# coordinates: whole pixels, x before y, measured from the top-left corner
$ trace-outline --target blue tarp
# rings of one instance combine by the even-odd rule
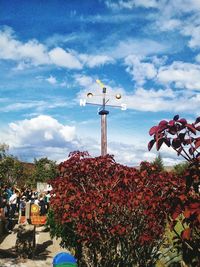
[[[62,264],[68,263],[73,265],[73,263],[75,267],[76,265],[77,267],[76,260],[70,253],[64,252],[60,252],[62,253],[59,253],[54,257],[53,262],[53,266],[56,266]]]

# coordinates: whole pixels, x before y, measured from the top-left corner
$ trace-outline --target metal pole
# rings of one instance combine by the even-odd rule
[[[105,156],[107,153],[107,114],[102,114],[101,117],[101,156]]]
[[[100,116],[101,114],[101,156],[105,156],[107,153],[107,114],[109,114],[109,111],[105,110],[106,100],[105,98],[106,94],[106,88],[104,87],[102,92],[103,94],[102,110],[99,113]]]
[[[100,80],[96,80],[96,81],[102,88],[102,105],[95,103],[88,103],[81,101],[80,100],[80,105],[83,105],[88,104],[101,106],[99,113],[100,116],[101,114],[101,156],[105,156],[107,153],[107,116],[109,113],[110,112],[106,110],[106,106],[109,100],[110,99],[106,99],[106,88]],[[119,94],[115,95],[116,99],[121,99],[121,95]],[[87,96],[88,97],[90,98],[94,96],[93,95],[92,93],[88,93]],[[120,106],[110,105],[108,106],[119,107],[120,107]],[[121,108],[123,107],[123,110],[127,109],[123,106],[121,105]]]
[[[99,113],[100,116],[101,114],[101,156],[105,156],[107,153],[107,116],[109,113],[109,111],[105,110],[101,110]]]

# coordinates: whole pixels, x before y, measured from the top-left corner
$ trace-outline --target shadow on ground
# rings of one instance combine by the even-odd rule
[[[46,260],[49,256],[50,251],[46,249],[49,247],[49,246],[53,244],[53,242],[49,240],[50,241],[47,241],[41,244],[38,244],[36,247],[35,253],[34,260]]]
[[[6,250],[0,249],[0,258],[17,258],[17,256],[15,252],[15,248],[14,247]]]
[[[52,245],[54,243],[50,240],[48,240],[41,244],[37,244],[36,247],[34,255],[35,256],[31,259],[38,260],[45,260],[50,257],[49,256],[50,250],[49,252],[48,247]],[[7,258],[11,259],[15,259],[19,258],[15,248],[15,246],[14,246],[9,249],[0,249],[0,259],[5,259]],[[2,239],[4,240],[6,237],[6,236]]]

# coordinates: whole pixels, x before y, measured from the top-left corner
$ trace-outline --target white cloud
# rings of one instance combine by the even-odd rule
[[[30,40],[25,43],[23,43],[17,40],[11,28],[6,28],[0,32],[0,59],[9,59],[13,60],[20,61],[17,68],[19,71],[30,65],[54,64],[58,66],[73,69],[81,69],[82,65],[75,55],[71,52],[66,52],[64,49],[57,47],[49,51],[44,45],[40,43],[36,40]]]
[[[172,98],[172,99],[176,97],[176,96],[175,92],[171,89],[161,89],[157,90],[153,89],[146,90],[142,88],[140,88],[135,91],[135,95],[142,98],[156,98],[163,97],[163,98],[165,97]]]
[[[85,66],[91,68],[114,62],[113,58],[108,55],[98,55],[80,54],[72,50],[65,50],[58,46],[50,50],[46,46],[34,39],[28,41],[24,43],[18,40],[17,39],[12,29],[6,26],[3,30],[0,30],[0,59],[7,60],[12,60],[17,61],[17,65],[15,70],[23,70],[31,66],[46,65],[55,65],[63,68],[76,69],[81,69]],[[49,78],[48,82],[56,82],[51,78]]]
[[[47,157],[58,162],[62,161],[67,159],[69,152],[76,150],[84,151],[86,150],[93,156],[100,156],[100,141],[88,137],[83,139],[76,136],[76,129],[74,126],[64,125],[59,122],[50,116],[43,115],[27,120],[23,120],[15,122],[9,124],[9,129],[3,134],[1,131],[1,140],[9,145],[12,153],[17,156],[22,160],[27,160],[31,161],[35,158]],[[147,148],[148,137],[142,137],[142,141],[137,139],[136,143],[131,142],[127,143],[111,142],[108,139],[108,153],[114,155],[116,161],[122,164],[126,164],[132,166],[138,166],[142,160],[146,160],[150,161],[155,159],[157,153],[154,148],[150,153]],[[171,165],[175,163],[175,159],[177,158],[176,153],[171,153],[173,152],[164,146],[161,151],[162,153],[163,159],[166,164]]]
[[[81,34],[77,34],[73,32],[74,33],[68,34],[60,34],[56,33],[46,39],[45,43],[49,46],[53,46],[54,47],[60,45],[64,43],[66,43],[83,40],[87,37],[87,38],[89,37],[87,33]]]
[[[156,68],[155,68],[154,64],[147,62],[142,62],[142,58],[134,55],[132,55],[125,58],[125,65],[127,65],[128,66],[126,70],[133,77],[134,81],[136,81],[137,84],[142,85],[145,83],[146,79],[152,79],[156,76],[157,72]]]
[[[123,41],[120,41],[116,46],[112,46],[112,48],[108,49],[107,54],[109,54],[112,58],[117,59],[125,58],[126,57],[130,55],[146,56],[149,55],[155,55],[155,50],[157,55],[158,54],[166,52],[169,48],[169,44],[165,45],[159,42],[149,39],[132,39],[130,38]]]
[[[108,85],[104,85],[106,86],[109,100],[108,104],[120,106],[122,104],[126,104],[128,109],[131,109],[139,111],[145,111],[158,112],[162,111],[177,112],[185,112],[193,114],[198,115],[199,111],[200,101],[200,94],[196,93],[191,90],[180,90],[180,89],[176,91],[169,88],[163,89],[150,89],[138,88],[132,93],[127,93],[123,88],[117,87],[111,87]],[[101,89],[97,83],[91,77],[85,76],[76,76],[75,78],[78,84],[83,87],[83,91],[82,89],[77,96],[77,102],[81,99],[86,99],[90,103],[95,103],[102,104],[102,100]],[[116,100],[114,96],[119,92],[122,96],[121,100]],[[86,97],[88,92],[92,92],[94,96],[91,98]]]
[[[200,48],[200,26],[195,26],[194,24],[190,24],[184,27],[183,28],[181,32],[182,34],[186,36],[190,36],[191,39],[190,40],[188,43],[188,46],[191,48]]]
[[[89,89],[91,89],[88,87],[93,86],[94,82],[94,78],[93,80],[91,77],[83,75],[77,75],[76,74],[75,79],[79,84],[79,85]]]
[[[54,85],[58,82],[57,81],[55,77],[51,75],[50,77],[45,80],[47,81],[51,84]]]
[[[115,10],[118,9],[132,9],[136,7],[153,8],[157,7],[158,4],[156,0],[127,0],[129,1],[121,0],[116,1],[108,0],[104,2],[105,3],[107,7]]]
[[[144,144],[143,145],[139,145],[131,142],[129,142],[129,144],[124,143],[112,142],[108,143],[108,152],[109,154],[113,154],[116,161],[130,166],[138,167],[142,161],[147,161],[151,162],[155,160],[156,156],[158,155],[158,151],[154,148],[149,152],[147,147],[148,143],[151,139],[151,137],[149,137],[149,141],[144,142],[144,139],[139,140],[140,144]],[[182,159],[177,157],[177,153],[170,149],[164,145],[160,150],[160,153],[165,166],[172,166],[180,162]]]
[[[31,40],[26,43],[21,42],[16,39],[11,28],[4,28],[6,29],[0,31],[0,59],[22,60],[23,61],[25,60],[34,65],[47,64],[49,63],[49,59],[46,48],[45,46],[41,44],[36,40]]]
[[[150,89],[152,90],[146,90],[141,88],[136,90],[133,94],[125,95],[123,97],[124,101],[127,105],[127,108],[136,110],[141,111],[146,111],[157,112],[161,111],[176,112],[185,112],[197,115],[199,114],[200,99],[200,95],[198,93],[188,92],[188,94],[185,90],[175,92],[170,89],[158,90]]]
[[[9,136],[10,138],[9,144],[12,144],[12,146],[42,146],[40,147],[47,146],[57,146],[63,144],[63,145],[67,142],[73,141],[76,137],[75,131],[75,127],[73,126],[64,125],[60,124],[57,120],[49,116],[45,115],[40,115],[40,116],[33,118],[29,120],[25,120],[14,122],[9,124],[10,132]]]
[[[53,49],[49,52],[49,56],[50,58],[52,63],[58,66],[63,67],[69,68],[72,69],[80,69],[82,68],[82,64],[81,63],[73,53],[69,52],[67,52],[63,49],[58,47]]]
[[[164,0],[162,1],[157,1],[157,12],[152,15],[152,21],[154,21],[154,26],[153,30],[155,31],[159,29],[161,31],[178,31],[175,33],[187,36],[191,39],[188,41],[188,46],[193,49],[200,48],[200,27],[199,25],[200,21],[199,17],[200,11],[200,1],[196,0],[170,0],[166,1]]]
[[[26,110],[30,111],[30,109],[34,109],[37,114],[47,110],[50,109],[56,109],[54,108],[64,107],[72,105],[72,101],[70,102],[69,102],[66,100],[58,98],[53,97],[53,99],[48,99],[48,101],[26,101],[13,103],[14,101],[10,104],[10,100],[5,101],[0,109],[1,112],[14,112],[19,111]]]
[[[147,8],[156,8],[158,5],[158,1],[156,0],[136,0],[134,1],[136,6],[139,6]]]
[[[175,30],[180,29],[181,25],[182,25],[182,21],[177,19],[171,19],[161,18],[157,23],[156,25],[160,28],[161,31],[171,31]]]
[[[179,12],[185,13],[196,12],[200,10],[200,2],[197,0],[179,0],[173,1],[175,0],[170,0],[166,5],[171,7],[171,9],[173,12],[174,13],[181,13]]]
[[[13,112],[22,110],[27,109],[35,108],[37,109],[42,107],[46,104],[45,103],[44,101],[32,101],[28,102],[21,102],[9,104],[5,106],[0,108],[0,111],[3,112],[9,112],[13,111]]]
[[[200,2],[197,0],[175,0],[177,1],[171,0],[167,0],[169,1],[163,0],[159,0],[161,1],[157,1],[157,7],[161,14],[162,15],[164,15],[166,19],[177,17],[180,17],[186,14],[188,14],[190,15],[196,12],[199,12],[200,10]]]
[[[187,63],[181,62],[172,62],[174,63],[169,66],[165,66],[160,68],[158,72],[157,79],[160,82],[164,84],[173,84],[178,88],[185,88],[191,90],[200,90],[200,78],[199,80],[200,74],[200,66],[196,64]]]
[[[115,60],[111,57],[106,55],[90,55],[83,54],[79,55],[80,60],[82,61],[84,65],[86,65],[91,68],[98,66],[104,65],[109,63],[113,63],[114,61]]]
[[[200,63],[200,54],[198,54],[195,59],[196,59],[196,61]]]

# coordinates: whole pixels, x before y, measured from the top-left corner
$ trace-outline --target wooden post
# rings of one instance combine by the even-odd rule
[[[103,110],[102,109],[99,113],[100,116],[101,114],[101,156],[105,156],[107,153],[107,116],[109,113],[109,111]]]

